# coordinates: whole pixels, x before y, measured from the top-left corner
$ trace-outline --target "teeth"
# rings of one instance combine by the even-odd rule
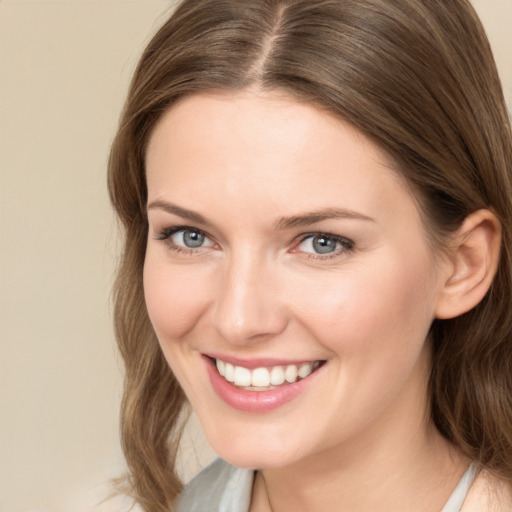
[[[301,365],[297,373],[300,378],[304,378],[308,376],[314,370],[313,365],[309,364],[306,363]]]
[[[284,383],[285,381],[285,375],[283,367],[279,366],[275,366],[277,367],[273,367],[270,373],[270,381],[272,385],[280,385]]]
[[[225,363],[225,376],[224,374],[225,379],[229,382],[234,382],[234,366],[229,363]]]
[[[293,383],[310,375],[320,365],[320,361],[298,365],[277,366],[269,368],[262,367],[251,370],[240,366],[236,366],[218,359],[216,359],[216,366],[219,373],[222,376],[228,381],[239,387],[255,391],[272,389],[285,383]]]
[[[234,385],[241,387],[246,387],[251,385],[251,371],[245,367],[236,366],[234,369]]]
[[[290,383],[294,383],[296,381],[297,377],[297,367],[294,365],[288,365],[286,368],[284,373],[286,381]]]
[[[217,359],[216,361],[216,365],[218,372],[219,370],[220,375],[225,376],[225,370],[226,364],[224,361]]]
[[[254,370],[253,369],[251,381],[252,386],[257,387],[268,387],[270,384],[270,373],[267,368],[258,368]]]

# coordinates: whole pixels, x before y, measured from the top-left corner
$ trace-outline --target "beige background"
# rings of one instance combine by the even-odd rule
[[[105,493],[107,480],[123,470],[122,456],[118,447],[117,418],[121,384],[121,367],[115,352],[109,309],[109,291],[116,248],[115,226],[108,203],[105,185],[105,167],[108,151],[129,78],[140,50],[168,11],[172,2],[153,0],[0,0],[0,431],[0,512],[39,510],[59,512],[87,512]],[[508,103],[512,106],[512,0],[479,0],[474,3],[487,27],[505,86]],[[184,461],[185,477],[211,457],[198,429],[193,427]],[[101,505],[97,510],[119,510],[112,502]]]

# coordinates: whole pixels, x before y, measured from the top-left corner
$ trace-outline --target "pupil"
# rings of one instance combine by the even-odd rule
[[[336,247],[336,241],[332,239],[325,237],[316,237],[313,241],[313,246],[316,252],[320,254],[324,254],[329,253],[334,251]]]
[[[203,244],[204,240],[204,234],[198,232],[192,231],[185,231],[183,237],[184,243],[187,247],[194,248],[199,247]]]

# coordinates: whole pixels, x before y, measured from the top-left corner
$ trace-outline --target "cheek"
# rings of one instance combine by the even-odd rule
[[[344,358],[360,358],[367,357],[382,360],[383,356],[400,357],[400,353],[419,350],[425,341],[433,316],[435,304],[433,293],[429,288],[430,276],[428,268],[422,260],[410,264],[402,263],[402,258],[390,259],[386,261],[396,261],[401,263],[384,266],[366,266],[334,276],[325,276],[308,285],[308,294],[304,295],[300,308],[303,321],[323,344],[334,353],[341,353]]]
[[[330,286],[326,289],[327,282],[316,281],[310,288],[300,307],[302,323],[320,344],[329,351],[331,370],[327,376],[330,394],[322,399],[321,409],[330,411],[332,430],[329,426],[325,438],[338,440],[339,436],[351,435],[384,411],[400,397],[408,393],[416,393],[413,403],[422,404],[423,388],[428,377],[429,353],[425,344],[431,321],[431,305],[427,291],[428,273],[423,273],[423,266],[389,266],[373,273],[369,266],[365,266],[365,272],[348,272],[337,279],[330,279]],[[344,425],[343,434],[340,433],[339,425]]]
[[[168,340],[181,338],[193,329],[208,303],[206,288],[207,280],[195,269],[183,266],[177,269],[148,250],[146,257],[144,269],[144,290],[147,309],[150,319],[161,344]]]

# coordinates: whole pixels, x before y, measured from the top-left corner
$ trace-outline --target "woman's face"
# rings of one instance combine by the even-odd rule
[[[148,209],[149,231],[144,271],[144,287],[148,311],[164,355],[200,419],[213,448],[225,459],[240,467],[281,467],[310,457],[347,453],[355,446],[366,447],[376,439],[394,439],[397,444],[424,423],[430,354],[426,338],[445,277],[432,258],[413,198],[377,147],[351,126],[314,107],[281,95],[246,91],[235,94],[196,95],[183,100],[163,116],[151,138],[147,154]]]

